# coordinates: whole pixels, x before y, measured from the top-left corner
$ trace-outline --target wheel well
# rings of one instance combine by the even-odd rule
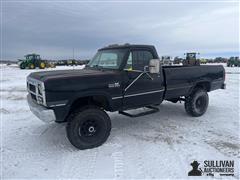
[[[92,105],[97,106],[104,109],[104,110],[109,111],[110,109],[109,103],[107,97],[100,95],[94,95],[96,96],[92,96],[82,97],[77,99],[73,102],[71,106],[70,111],[71,112],[77,108],[79,108],[85,106]]]
[[[208,93],[210,90],[210,82],[200,82],[196,84],[195,88],[200,88],[205,89]]]

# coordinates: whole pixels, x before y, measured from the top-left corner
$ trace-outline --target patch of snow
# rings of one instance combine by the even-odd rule
[[[3,76],[1,80],[1,99],[3,106],[0,110],[3,125],[1,129],[3,147],[1,147],[1,152],[3,159],[3,179],[12,178],[45,178],[51,179],[62,178],[103,179],[107,178],[120,179],[151,179],[170,178],[175,179],[179,178],[186,179],[188,173],[191,169],[190,163],[195,159],[202,164],[204,160],[235,160],[235,174],[234,178],[239,179],[239,161],[240,155],[239,150],[240,146],[239,135],[239,83],[240,81],[239,68],[231,68],[225,67],[228,73],[226,77],[227,89],[214,91],[209,94],[210,102],[208,110],[203,116],[195,118],[188,116],[185,112],[183,104],[178,103],[174,104],[169,102],[165,102],[159,106],[160,111],[154,114],[137,118],[130,118],[114,113],[109,113],[112,123],[112,130],[109,139],[100,147],[93,149],[81,151],[73,147],[66,138],[65,129],[65,124],[45,124],[36,118],[29,110],[26,100],[26,77],[30,72],[43,70],[21,70],[17,67],[13,66],[2,66]],[[58,67],[55,69],[70,69],[73,67]]]

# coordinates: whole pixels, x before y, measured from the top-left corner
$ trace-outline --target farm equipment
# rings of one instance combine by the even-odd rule
[[[77,66],[77,61],[74,59],[71,59],[67,60],[67,66]]]
[[[207,64],[207,59],[203,58],[200,59],[200,64]]]
[[[73,59],[68,59],[70,60],[61,60],[56,63],[57,66],[75,66],[79,65],[79,62],[78,61]]]
[[[183,59],[177,56],[174,58],[173,64],[180,64],[183,60]]]
[[[184,60],[183,61],[183,65],[186,66],[200,65],[200,61],[201,60],[197,59],[197,55],[199,55],[199,53],[194,52],[190,52],[185,54],[186,55],[186,59]]]
[[[230,57],[230,58],[227,62],[227,67],[240,67],[240,62],[239,57]]]
[[[49,63],[45,60],[43,60],[39,57],[41,56],[37,54],[32,53],[34,54],[29,54],[25,55],[25,59],[19,59],[19,62],[18,62],[20,69],[27,69],[25,68],[31,69],[35,69],[37,67],[41,69],[44,69],[50,67],[52,68],[56,66],[55,65],[51,63]]]
[[[172,65],[172,61],[170,56],[162,56],[161,59],[161,64],[164,65]]]

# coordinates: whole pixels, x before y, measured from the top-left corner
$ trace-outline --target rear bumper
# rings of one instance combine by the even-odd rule
[[[42,106],[35,103],[32,99],[30,95],[27,95],[27,99],[29,107],[32,113],[36,116],[41,120],[47,123],[55,121],[56,119],[54,111],[52,109],[48,109]]]

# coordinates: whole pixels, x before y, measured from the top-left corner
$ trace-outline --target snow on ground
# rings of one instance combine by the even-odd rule
[[[169,178],[178,178],[187,179],[187,174],[191,169],[190,163],[195,159],[202,164],[204,160],[235,160],[235,174],[234,179],[239,177],[239,169],[238,165],[240,156],[239,150],[240,146],[239,139],[239,68],[226,68],[227,73],[226,77],[227,89],[214,91],[209,94],[210,100],[209,108],[204,116],[196,118],[190,117],[185,113],[183,104],[178,103],[174,104],[169,102],[165,102],[159,106],[160,110],[158,113],[138,118],[130,118],[114,113],[109,113],[112,120],[112,132],[107,142],[98,148],[81,151],[74,148],[68,141],[65,134],[65,124],[46,124],[37,119],[29,110],[26,100],[26,76],[31,72],[41,70],[21,70],[14,66],[9,66],[1,65],[1,70],[3,73],[1,80],[1,97],[2,105],[1,109],[2,125],[1,131],[2,135],[2,146],[1,150],[2,160],[2,178],[48,178],[52,179],[59,178],[81,178],[85,179],[98,178],[132,179]],[[59,67],[56,69],[68,69],[73,67]]]

